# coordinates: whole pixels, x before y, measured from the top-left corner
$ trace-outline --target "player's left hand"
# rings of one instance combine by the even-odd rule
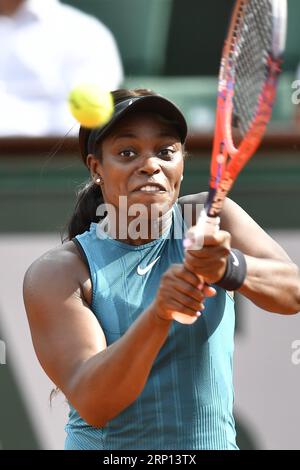
[[[203,247],[198,250],[187,250],[185,255],[184,266],[190,271],[203,278],[207,284],[217,283],[223,276],[225,272],[227,263],[227,259],[231,246],[231,236],[229,232],[221,230],[217,230],[214,235],[205,235],[204,238]]]

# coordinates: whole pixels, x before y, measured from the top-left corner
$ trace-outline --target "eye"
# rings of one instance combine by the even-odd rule
[[[126,149],[119,152],[119,155],[122,157],[129,158],[135,156],[136,153],[132,150],[130,149]]]
[[[158,157],[159,156],[163,158],[171,158],[176,151],[173,147],[164,147],[166,148],[162,148],[158,153]]]

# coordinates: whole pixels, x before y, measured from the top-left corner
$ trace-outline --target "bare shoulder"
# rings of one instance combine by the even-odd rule
[[[90,279],[88,268],[83,259],[79,251],[73,242],[69,241],[46,252],[32,263],[26,271],[24,279],[24,294],[38,292],[42,294],[44,290],[47,290],[47,295],[51,292],[56,293],[63,290],[74,291],[78,290],[84,297],[88,297],[88,286]]]
[[[34,278],[38,281],[48,280],[51,278],[59,279],[67,277],[68,278],[76,276],[78,271],[83,268],[83,263],[73,242],[66,242],[66,243],[50,250],[43,254],[30,265],[25,275],[25,279]]]

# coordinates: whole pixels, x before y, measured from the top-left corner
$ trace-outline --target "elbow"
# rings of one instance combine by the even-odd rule
[[[300,313],[300,288],[299,291],[297,295],[294,300],[294,302],[291,306],[290,311],[287,313],[290,315],[294,315]]]
[[[300,313],[300,292],[296,293],[292,293],[291,297],[291,301],[286,305],[284,306],[282,311],[281,312],[282,314],[287,315],[295,315],[299,313]]]
[[[91,402],[85,403],[81,400],[79,402],[72,404],[82,419],[89,425],[96,428],[102,428],[106,426],[108,422],[114,418],[127,407],[127,405],[120,409],[119,405],[115,406],[110,399],[108,403],[99,400],[94,406]]]
[[[295,303],[294,305],[292,304],[287,308],[283,311],[281,313],[288,316],[295,315],[299,313],[300,313],[300,305],[299,303]]]
[[[135,397],[130,400],[128,399],[121,404],[119,400],[115,400],[112,394],[102,393],[98,390],[97,394],[91,389],[94,388],[85,386],[76,388],[73,392],[68,394],[68,400],[73,407],[84,421],[89,425],[96,428],[102,428],[106,426],[108,422],[114,418],[132,403],[137,398]]]
[[[77,410],[82,419],[89,425],[96,428],[104,428],[109,420],[110,419],[106,418],[94,410],[92,410],[88,407],[81,407],[80,410]]]
[[[101,428],[105,426],[110,419],[103,411],[106,407],[101,404],[100,400],[93,405],[92,400],[88,397],[84,397],[84,394],[77,398],[74,394],[73,396],[69,396],[68,400],[72,406],[77,412],[82,419],[89,425],[96,428]]]
[[[299,269],[297,265],[294,265],[295,272],[296,274],[295,276],[296,280],[296,284],[294,290],[294,297],[293,308],[291,314],[296,314],[300,312],[300,273]]]
[[[281,303],[271,307],[271,308],[264,307],[266,311],[277,314],[285,316],[291,316],[300,313],[300,303],[296,300],[291,299],[291,300],[288,304],[284,304],[284,305]]]
[[[99,395],[92,393],[92,387],[86,384],[82,381],[74,380],[74,377],[63,391],[69,403],[76,411],[83,420],[89,425],[98,428],[104,427],[107,423],[110,420],[104,415],[103,410],[106,410],[105,406],[103,405]]]
[[[116,388],[115,393],[111,392],[112,387],[107,383],[91,379],[86,377],[81,369],[74,374],[69,382],[66,390],[64,390],[65,395],[70,403],[84,421],[91,426],[98,428],[105,427],[109,421],[113,419],[134,402],[142,389],[141,387],[133,387],[125,394],[121,381]]]
[[[297,265],[293,264],[294,275],[293,277],[294,281],[290,287],[290,301],[286,307],[286,311],[284,313],[288,315],[294,315],[298,313],[300,313],[300,274],[299,269]]]

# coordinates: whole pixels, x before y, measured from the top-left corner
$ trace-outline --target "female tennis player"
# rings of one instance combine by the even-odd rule
[[[147,90],[121,90],[114,92],[115,106],[114,115],[105,127],[91,130],[80,129],[79,141],[83,161],[90,171],[91,180],[81,192],[69,228],[68,241],[45,254],[30,266],[24,279],[24,298],[36,354],[46,373],[66,396],[70,405],[65,449],[176,449],[236,449],[235,426],[232,412],[233,404],[232,365],[234,324],[234,304],[232,291],[237,290],[263,309],[283,314],[294,314],[300,310],[300,286],[298,269],[279,245],[239,206],[228,199],[222,212],[221,229],[212,235],[205,235],[202,249],[184,251],[183,242],[185,230],[196,221],[197,206],[205,201],[205,193],[178,198],[185,160],[186,121],[179,109],[170,101]],[[197,319],[191,326],[183,325],[173,319],[175,313]]]

